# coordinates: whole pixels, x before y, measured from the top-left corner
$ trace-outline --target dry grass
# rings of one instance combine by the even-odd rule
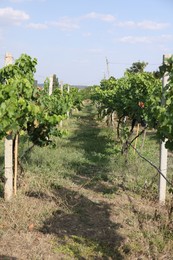
[[[35,260],[48,259],[52,260],[57,259],[102,259],[109,260],[113,259],[142,260],[154,259],[173,260],[173,224],[172,216],[169,212],[170,206],[160,207],[157,202],[154,188],[158,179],[148,188],[144,185],[154,176],[151,168],[136,158],[135,154],[130,155],[128,165],[125,165],[124,160],[120,154],[115,152],[110,129],[105,129],[100,123],[96,121],[90,107],[87,107],[88,111],[83,112],[71,119],[69,123],[65,122],[64,127],[71,127],[68,136],[62,139],[57,138],[55,147],[35,148],[32,152],[23,162],[26,172],[17,195],[11,202],[5,202],[1,198],[0,203],[0,259],[6,260],[15,259],[19,260],[31,259]],[[158,146],[152,137],[152,146],[150,158],[154,159],[153,151]],[[169,159],[170,168],[173,162]]]

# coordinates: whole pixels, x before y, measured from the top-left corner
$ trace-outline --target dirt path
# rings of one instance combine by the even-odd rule
[[[153,201],[141,198],[141,196],[129,190],[122,182],[124,170],[116,166],[117,155],[112,152],[112,140],[108,130],[103,130],[99,122],[96,121],[95,115],[89,105],[83,112],[75,116],[71,121],[71,135],[67,138],[58,141],[57,147],[50,157],[58,155],[51,160],[58,160],[58,167],[51,168],[47,161],[48,168],[44,167],[42,171],[48,171],[46,176],[39,172],[26,174],[24,183],[18,193],[18,195],[12,202],[6,203],[0,199],[0,212],[2,213],[0,217],[0,259],[6,260],[15,259],[19,259],[23,260],[28,259],[43,259],[48,260],[65,259],[106,259],[104,260],[119,259],[140,260],[147,259],[162,259],[169,260],[173,259],[172,250],[173,244],[170,238],[164,243],[164,229],[162,216],[157,204]],[[47,155],[53,151],[49,148],[51,150],[44,150]],[[30,164],[36,158],[33,156],[34,159],[30,158]],[[42,154],[37,157],[41,158]]]

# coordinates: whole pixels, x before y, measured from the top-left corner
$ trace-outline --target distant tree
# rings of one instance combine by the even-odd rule
[[[57,76],[56,78],[56,74],[53,74],[53,91],[57,88],[59,87],[59,82]]]
[[[131,64],[133,65],[129,68],[125,70],[128,72],[133,73],[139,73],[144,72],[145,67],[149,64],[148,63],[143,61],[144,62],[137,61],[139,62],[135,62]]]

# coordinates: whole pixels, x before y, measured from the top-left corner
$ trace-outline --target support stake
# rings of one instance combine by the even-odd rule
[[[160,170],[165,177],[166,177],[167,173],[167,154],[168,152],[165,146],[166,140],[160,142]],[[166,194],[166,180],[160,174],[159,185],[159,203],[163,205],[165,204]],[[162,98],[161,103],[163,107],[165,104],[165,100],[164,96],[165,88],[168,82],[168,76],[166,73],[163,77],[162,82]],[[163,64],[165,64],[167,58],[171,57],[171,55],[163,55]]]

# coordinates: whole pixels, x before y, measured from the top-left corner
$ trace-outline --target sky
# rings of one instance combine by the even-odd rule
[[[119,78],[123,76],[126,69],[130,67],[133,62],[141,61],[148,62],[146,69],[148,71],[153,71],[158,69],[162,62],[164,54],[173,54],[173,0],[0,0],[0,67],[4,67],[4,58],[6,53],[10,52],[16,60],[23,52],[37,59],[38,63],[36,69],[35,78],[39,83],[43,83],[46,78],[54,74],[65,84],[74,85],[92,85],[99,84],[102,79],[112,76]]]

